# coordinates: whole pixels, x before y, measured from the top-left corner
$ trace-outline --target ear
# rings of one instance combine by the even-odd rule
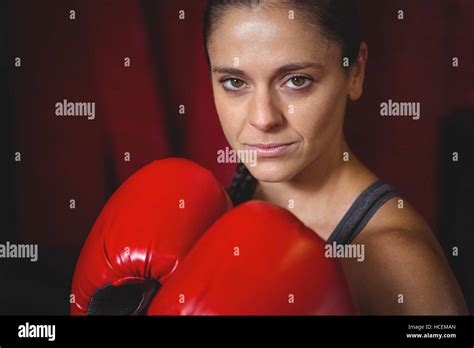
[[[365,68],[368,56],[368,45],[363,41],[360,45],[359,54],[356,61],[351,67],[349,84],[348,97],[353,101],[358,99],[361,95],[363,90],[363,86],[365,74]]]

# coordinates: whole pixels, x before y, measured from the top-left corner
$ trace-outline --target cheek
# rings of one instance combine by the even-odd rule
[[[304,140],[306,149],[313,149],[316,147],[320,148],[337,137],[339,132],[342,128],[346,102],[346,98],[340,86],[331,88],[325,88],[322,85],[312,96],[307,98],[304,102],[295,105],[295,111],[291,121],[292,128],[296,130]]]
[[[235,147],[236,144],[242,129],[242,125],[245,121],[244,116],[239,110],[238,108],[229,103],[228,99],[222,92],[214,90],[214,98],[217,114],[218,112],[218,117],[225,136],[227,140],[232,147]]]

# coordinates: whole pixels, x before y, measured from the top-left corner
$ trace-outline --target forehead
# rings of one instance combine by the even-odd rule
[[[257,8],[242,8],[232,7],[225,11],[208,41],[208,49],[212,65],[232,64],[237,57],[241,66],[265,67],[286,64],[293,61],[310,61],[324,65],[333,55],[338,53],[337,47],[320,34],[316,25],[311,25],[302,18],[301,10],[287,6],[264,6]]]

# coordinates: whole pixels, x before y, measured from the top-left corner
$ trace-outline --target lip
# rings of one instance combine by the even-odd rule
[[[257,157],[270,158],[277,157],[289,152],[294,147],[295,143],[293,142],[291,143],[268,143],[246,144],[246,145],[249,150],[253,150],[257,152]]]

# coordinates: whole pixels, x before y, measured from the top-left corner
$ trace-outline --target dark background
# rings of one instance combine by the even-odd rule
[[[81,247],[94,221],[107,199],[128,176],[151,160],[172,156],[187,157],[212,170],[226,186],[229,182],[235,165],[216,163],[216,151],[227,146],[214,107],[201,36],[201,16],[205,1],[63,0],[28,1],[2,2],[0,9],[2,25],[1,57],[2,69],[2,146],[5,156],[4,206],[2,210],[4,225],[0,240],[39,244],[39,261],[0,259],[0,314],[67,314],[69,306],[68,298],[74,265]],[[345,125],[348,142],[358,157],[384,181],[393,185],[417,208],[438,236],[465,294],[471,313],[474,309],[474,281],[473,277],[474,227],[472,222],[474,189],[473,141],[474,133],[474,1],[468,0],[360,0],[359,4],[362,38],[370,45],[364,95],[349,107]],[[421,119],[379,117],[379,104],[388,100],[421,102]],[[96,119],[56,117],[54,104],[63,100],[96,102]],[[460,162],[451,162],[452,151],[459,152]],[[14,66],[14,57],[22,57],[21,69]],[[459,257],[451,256],[452,246],[459,247]],[[131,57],[131,67],[123,67],[124,57]],[[177,113],[180,103],[186,106],[186,115]],[[452,57],[459,57],[459,68],[452,67]],[[76,210],[69,209],[69,199],[76,199]],[[14,162],[14,154],[21,151],[22,162]],[[131,152],[131,162],[123,161],[124,152]],[[404,10],[404,20],[397,20],[397,10]],[[76,20],[69,20],[70,9],[76,10]],[[181,8],[186,14],[186,20],[177,19]]]

